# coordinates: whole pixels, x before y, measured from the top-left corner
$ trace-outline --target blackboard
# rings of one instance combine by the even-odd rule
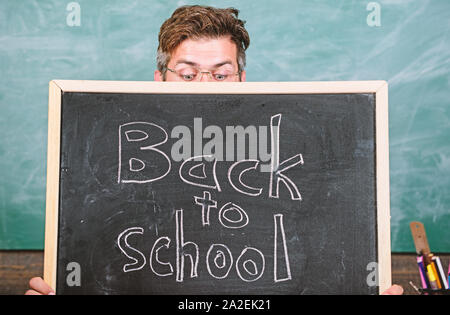
[[[387,84],[383,81],[353,82],[200,84],[140,82],[51,81],[50,88],[45,278],[60,294],[375,294],[390,285],[389,191],[387,124]]]

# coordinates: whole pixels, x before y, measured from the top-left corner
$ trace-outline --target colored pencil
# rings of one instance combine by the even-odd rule
[[[439,277],[438,274],[435,261],[433,259],[431,263],[431,265],[430,263],[432,270],[433,274],[437,284],[438,289],[442,289],[443,288]]]
[[[417,262],[422,283],[422,288],[425,289],[429,288],[430,287],[428,281],[426,274],[426,272],[423,261],[423,257],[422,256],[418,256],[417,258]]]
[[[427,267],[427,273],[430,284],[431,289],[436,290],[438,289],[437,283],[432,268],[432,264],[429,264]]]
[[[448,283],[450,287],[450,264],[449,262],[448,276]]]
[[[435,261],[437,269],[437,272],[439,276],[442,286],[443,289],[449,289],[449,286],[447,282],[447,278],[442,267],[442,265],[439,257],[437,256],[436,256],[432,259]]]

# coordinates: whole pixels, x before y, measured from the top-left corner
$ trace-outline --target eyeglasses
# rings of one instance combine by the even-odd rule
[[[181,80],[189,82],[194,81],[200,81],[204,74],[208,74],[210,78],[215,81],[221,82],[226,81],[233,81],[234,77],[241,74],[241,70],[235,74],[234,69],[226,68],[220,68],[210,71],[201,71],[198,67],[189,66],[189,67],[173,70],[175,69],[165,68],[169,71],[176,74]]]

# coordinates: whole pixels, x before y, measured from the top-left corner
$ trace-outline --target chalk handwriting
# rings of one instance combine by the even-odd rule
[[[131,122],[119,126],[119,148],[118,183],[136,183],[140,184],[153,182],[163,178],[171,171],[171,161],[169,157],[157,147],[167,142],[168,136],[166,131],[161,127],[155,124],[147,122]],[[157,159],[167,162],[163,164],[159,163],[155,173],[155,167],[146,167],[147,163],[151,165],[155,163],[152,159]],[[122,159],[128,159],[129,170],[122,169]],[[134,150],[123,150],[125,146],[130,147]],[[132,134],[137,134],[141,136],[133,137]],[[145,176],[141,173],[146,169]],[[138,163],[140,167],[134,167]],[[125,137],[121,136],[124,132]],[[126,171],[126,175],[122,174]],[[152,139],[149,138],[152,134]],[[162,140],[157,138],[162,137]],[[135,145],[131,146],[134,142]]]
[[[133,263],[128,263],[123,266],[123,271],[128,272],[142,269],[146,263],[146,259],[144,255],[138,250],[134,248],[129,245],[127,240],[130,235],[137,234],[143,234],[143,228],[139,227],[133,227],[126,230],[119,235],[117,240],[117,244],[122,252],[126,256],[132,260],[133,260]],[[133,253],[137,254],[137,256],[130,255]]]
[[[184,161],[181,165],[179,169],[179,175],[182,181],[188,184],[193,185],[199,187],[217,189],[220,193],[221,189],[217,179],[216,172],[216,168],[217,160],[210,156],[194,156]],[[208,178],[205,174],[205,177],[196,176],[192,176],[192,170],[201,167],[205,170],[206,165],[210,171],[208,173],[213,175]],[[192,165],[186,172],[187,167],[186,165],[193,162],[198,164]],[[206,158],[213,158],[213,161],[206,160]],[[202,159],[205,158],[205,160]]]
[[[173,277],[179,284],[190,278],[193,282],[199,275],[199,261],[203,258],[208,274],[215,279],[226,279],[233,270],[238,279],[248,283],[257,281],[264,275],[266,267],[266,257],[261,249],[247,245],[238,253],[233,253],[227,244],[215,243],[211,244],[204,254],[197,243],[185,240],[185,233],[183,217],[184,209],[173,209],[175,216],[175,239],[173,243],[170,237],[158,235],[151,248],[148,262],[150,271],[157,277]],[[117,182],[121,184],[131,183],[140,184],[161,180],[170,173],[172,167],[171,160],[159,147],[168,141],[168,133],[161,127],[151,122],[130,122],[119,126],[119,160]],[[280,130],[282,114],[272,115],[270,121],[270,136],[271,142],[270,165],[260,165],[259,159],[241,159],[232,163],[227,172],[227,180],[233,190],[241,194],[252,197],[261,196],[264,188],[255,183],[256,176],[266,173],[269,180],[267,193],[269,198],[280,198],[280,187],[282,183],[287,190],[291,200],[302,200],[299,188],[292,178],[293,174],[298,174],[298,170],[287,175],[289,170],[304,164],[303,155],[299,153],[284,160],[280,160]],[[194,207],[201,206],[201,212],[192,212],[199,215],[203,231],[211,227],[211,209],[219,209],[218,203],[212,195],[223,191],[217,177],[217,167],[218,159],[212,154],[201,154],[201,146],[194,147],[195,156],[185,158],[178,170],[178,177],[184,183],[201,189],[202,195],[193,195]],[[277,212],[273,217],[273,252],[265,254],[273,260],[273,282],[277,283],[292,280],[292,276],[283,214]],[[141,227],[130,227],[119,234],[116,240],[117,246],[126,258],[122,268],[123,272],[141,272],[147,262],[146,257],[137,245],[131,246],[127,239],[131,237],[143,236],[145,230]],[[250,218],[242,206],[230,201],[222,205],[217,213],[217,220],[224,229],[242,229],[249,228]],[[169,259],[171,251],[176,261],[163,261]],[[274,209],[261,209],[261,211],[269,211]]]
[[[243,282],[255,282],[263,276],[266,266],[266,259],[262,251],[258,248],[247,246],[241,251],[235,263],[234,262],[233,254],[228,246],[224,244],[214,243],[207,249],[205,263],[210,276],[216,279],[226,279],[234,266],[237,275]],[[184,240],[183,209],[176,210],[175,221],[176,236],[175,247],[176,264],[175,277],[176,282],[185,282],[185,273],[186,257],[189,258],[190,271],[189,275],[191,279],[198,277],[198,266],[201,252],[199,246],[193,242]],[[282,214],[274,214],[273,277],[273,283],[291,280],[292,278]],[[123,272],[136,272],[142,270],[146,263],[145,255],[138,249],[131,247],[127,241],[128,237],[134,234],[144,234],[144,229],[140,227],[132,227],[122,232],[117,239],[117,243],[122,253],[133,262],[123,264]],[[158,277],[174,276],[174,269],[172,263],[162,261],[159,256],[160,251],[174,250],[171,246],[171,240],[168,236],[158,237],[151,249],[149,263],[151,271]],[[283,265],[282,269],[279,263],[281,259]]]
[[[251,187],[245,184],[242,179],[243,174],[251,170],[255,170],[258,166],[259,162],[258,160],[243,160],[236,162],[229,168],[228,173],[228,179],[231,186],[237,191],[243,194],[251,196],[258,196],[262,193],[262,188],[257,188]],[[247,165],[249,166],[239,171],[240,168],[244,167],[243,164]],[[232,178],[237,178],[237,182]],[[238,173],[238,175],[234,174]]]
[[[196,196],[194,196],[195,204],[201,206],[202,208],[202,225],[205,226],[210,224],[210,219],[209,221],[210,215],[210,208],[217,208],[217,203],[216,201],[211,199],[211,195],[208,191],[204,191],[203,194],[203,198]]]
[[[246,226],[249,222],[249,219],[247,214],[242,208],[235,204],[231,202],[227,202],[220,210],[219,213],[219,220],[222,225],[227,228],[234,229],[242,228]],[[230,212],[233,212],[238,214],[239,215],[239,219],[232,219],[228,216],[226,214]]]

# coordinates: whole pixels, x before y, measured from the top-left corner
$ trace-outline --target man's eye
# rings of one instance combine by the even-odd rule
[[[182,75],[181,75],[183,79],[183,80],[187,81],[191,81],[194,80],[196,75],[194,74],[184,74]]]
[[[227,79],[227,75],[221,74],[214,74],[214,76],[215,80],[219,81],[223,81],[223,80]]]

